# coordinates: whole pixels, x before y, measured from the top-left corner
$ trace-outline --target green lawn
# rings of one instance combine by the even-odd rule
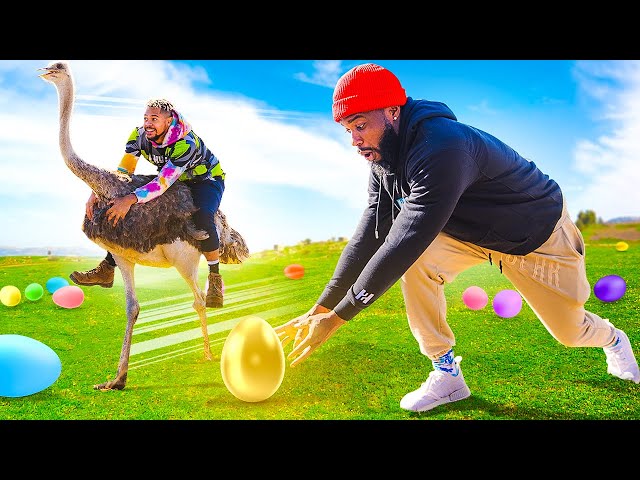
[[[76,309],[57,308],[48,292],[36,303],[23,298],[16,307],[0,306],[0,334],[19,334],[44,342],[59,355],[63,370],[56,383],[36,394],[18,398],[0,397],[0,419],[167,420],[213,419],[352,420],[447,420],[451,419],[502,420],[579,420],[640,419],[640,386],[608,375],[602,349],[571,349],[561,346],[546,331],[526,304],[516,317],[504,320],[493,313],[490,304],[482,311],[468,310],[461,301],[462,292],[470,285],[482,285],[491,300],[498,291],[512,287],[495,266],[484,264],[462,273],[447,289],[448,319],[457,336],[456,354],[463,357],[462,367],[473,396],[419,415],[399,409],[399,399],[426,379],[432,365],[420,354],[408,328],[399,284],[345,326],[301,365],[287,369],[278,392],[264,402],[248,403],[237,399],[226,389],[220,373],[220,354],[228,331],[246,315],[258,315],[275,326],[305,312],[312,306],[331,274],[344,242],[319,242],[254,255],[242,265],[223,265],[221,269],[226,287],[224,309],[209,309],[209,329],[214,361],[204,361],[200,328],[188,287],[174,270],[136,266],[136,286],[142,310],[134,331],[130,368],[126,390],[105,392],[94,390],[92,385],[114,378],[126,325],[123,283],[117,271],[114,288],[84,287],[85,302]],[[588,276],[592,285],[603,276],[616,273],[627,281],[626,295],[617,302],[603,303],[592,294],[586,308],[614,322],[627,333],[638,355],[640,347],[638,264],[640,260],[640,244],[631,241],[627,252],[617,252],[607,241],[587,245]],[[0,286],[13,285],[23,291],[27,285],[36,281],[44,286],[48,278],[95,266],[100,258],[0,257]],[[283,268],[292,263],[305,265],[304,278],[292,281],[283,275]],[[206,265],[201,266],[201,285],[206,281]]]

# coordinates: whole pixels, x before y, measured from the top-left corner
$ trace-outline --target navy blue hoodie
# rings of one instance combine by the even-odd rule
[[[561,215],[563,199],[558,184],[510,147],[488,133],[459,122],[451,110],[443,103],[409,98],[401,110],[399,154],[391,173],[380,176],[372,170],[369,181],[369,201],[354,234],[341,254],[332,278],[316,303],[336,312],[342,319],[349,320],[371,304],[397,282],[410,266],[415,262],[441,231],[463,241],[506,254],[525,255],[535,250],[548,239]]]

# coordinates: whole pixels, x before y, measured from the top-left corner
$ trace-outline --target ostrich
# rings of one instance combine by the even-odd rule
[[[72,146],[70,136],[70,124],[74,103],[74,81],[68,62],[55,61],[39,71],[45,71],[38,76],[56,86],[59,103],[59,147],[67,167],[90,187],[98,198],[92,221],[85,215],[82,230],[89,239],[112,254],[121,272],[124,283],[127,322],[116,375],[114,379],[94,386],[98,390],[123,390],[126,385],[133,329],[140,311],[139,303],[135,292],[134,269],[136,264],[147,266],[166,268],[174,267],[184,279],[193,293],[194,298],[193,307],[199,316],[204,342],[204,355],[206,360],[212,360],[207,327],[206,296],[198,284],[198,268],[201,256],[199,241],[207,238],[207,233],[196,228],[191,216],[196,209],[189,188],[181,182],[176,182],[162,195],[148,203],[133,205],[126,217],[113,226],[105,217],[109,199],[126,195],[153,179],[154,175],[125,175],[105,170],[87,163],[76,154]],[[226,264],[243,262],[250,254],[242,236],[228,225],[225,215],[218,210],[215,220],[220,239],[220,261]]]

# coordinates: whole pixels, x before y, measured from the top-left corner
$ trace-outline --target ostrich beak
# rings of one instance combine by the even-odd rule
[[[38,68],[37,71],[42,71],[44,72],[38,75],[38,76],[42,78],[44,78],[49,75],[55,72],[55,69],[48,67],[44,67],[46,68]]]

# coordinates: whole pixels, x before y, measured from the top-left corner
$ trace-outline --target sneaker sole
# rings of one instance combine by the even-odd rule
[[[424,407],[419,409],[413,410],[406,410],[417,412],[421,412],[428,411],[436,407],[444,404],[451,403],[462,400],[468,398],[471,394],[470,389],[465,384],[465,387],[451,393],[448,397],[444,397],[440,400]]]

